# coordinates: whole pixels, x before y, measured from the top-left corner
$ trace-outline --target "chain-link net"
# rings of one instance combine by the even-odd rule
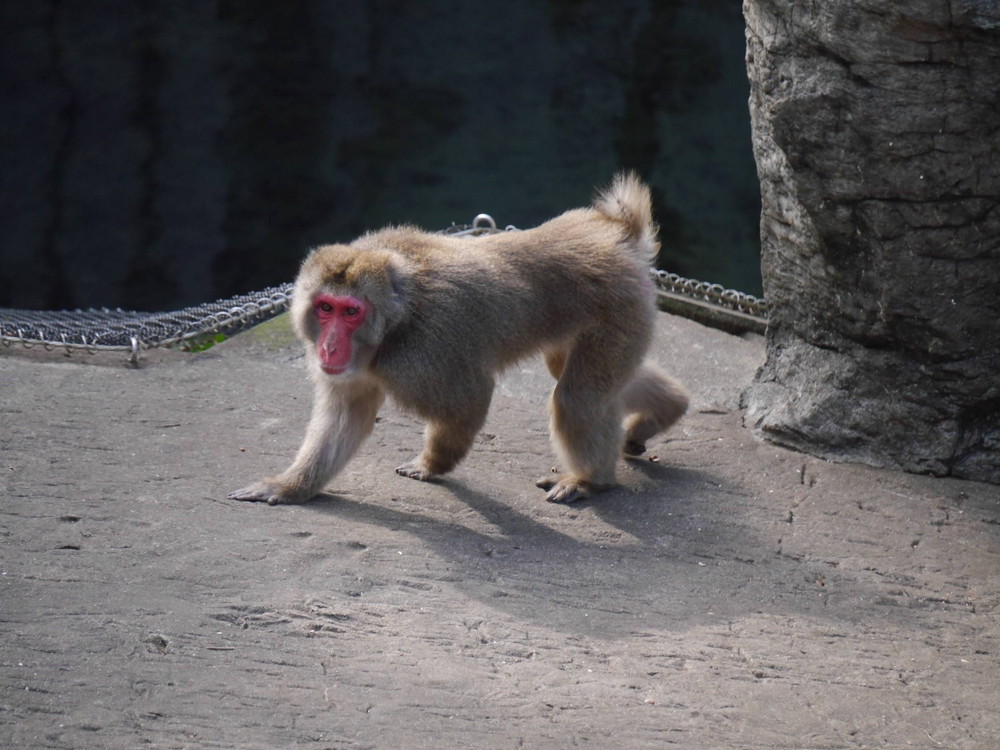
[[[141,350],[177,345],[212,334],[231,335],[284,312],[290,304],[292,288],[291,283],[200,305],[178,311],[153,313],[104,309],[65,311],[43,311],[0,309],[0,345],[42,346],[47,349],[102,351],[128,351],[134,364]],[[652,269],[651,274],[659,294],[660,307],[730,331],[764,331],[768,308],[764,300],[714,284],[687,279],[672,273]],[[471,225],[453,225],[441,233],[456,236],[475,236],[503,231],[518,231],[512,225],[500,230],[488,214],[479,214]]]
[[[275,316],[286,310],[290,302],[292,287],[291,283],[261,291],[203,304],[177,311],[153,313],[105,309],[65,311],[41,311],[0,309],[0,343],[8,346],[17,343],[28,347],[39,345],[49,349],[63,347],[67,352],[80,349],[92,352],[114,350],[131,352],[134,361],[140,350],[181,344],[209,334],[231,335]]]

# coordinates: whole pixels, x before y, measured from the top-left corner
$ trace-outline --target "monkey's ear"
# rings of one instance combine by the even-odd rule
[[[388,285],[389,297],[385,314],[387,319],[396,323],[404,317],[412,286],[411,272],[403,258],[394,258],[386,265],[386,273]]]

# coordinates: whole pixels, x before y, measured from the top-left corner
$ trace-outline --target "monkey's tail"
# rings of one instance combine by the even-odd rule
[[[606,218],[621,225],[624,231],[625,236],[637,253],[651,263],[659,251],[658,228],[652,218],[651,194],[649,189],[633,171],[626,171],[616,175],[610,187],[598,195],[594,202],[594,208]]]

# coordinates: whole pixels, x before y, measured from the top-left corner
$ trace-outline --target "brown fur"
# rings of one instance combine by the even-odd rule
[[[534,229],[466,239],[430,234],[409,227],[391,228],[366,235],[350,244],[318,247],[303,263],[293,294],[292,316],[297,333],[304,342],[317,391],[312,418],[297,459],[286,472],[231,494],[235,499],[286,502],[309,499],[340,471],[372,428],[385,393],[428,422],[424,451],[396,471],[422,481],[450,470],[467,454],[488,413],[496,372],[540,350],[557,382],[550,401],[552,436],[568,473],[541,481],[550,501],[569,502],[614,484],[616,462],[622,451],[640,453],[649,438],[673,424],[685,411],[688,399],[681,386],[643,361],[651,339],[656,306],[647,266],[658,250],[648,189],[633,175],[620,175],[591,207],[569,211]],[[318,293],[353,296],[371,303],[372,312],[352,337],[352,359],[348,371],[334,377],[321,371],[313,345],[320,329],[311,305]]]

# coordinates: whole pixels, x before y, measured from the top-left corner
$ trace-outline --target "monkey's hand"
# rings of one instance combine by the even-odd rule
[[[432,479],[438,475],[429,469],[419,457],[413,461],[398,467],[395,470],[398,475],[422,481],[427,481]]]
[[[265,479],[251,485],[235,491],[228,494],[228,499],[251,502],[265,502],[270,505],[293,503],[301,502],[306,499],[273,479]]]
[[[587,498],[608,487],[602,485],[598,485],[571,475],[566,474],[552,477],[544,477],[536,482],[536,486],[548,491],[545,499],[549,502],[567,504]]]

